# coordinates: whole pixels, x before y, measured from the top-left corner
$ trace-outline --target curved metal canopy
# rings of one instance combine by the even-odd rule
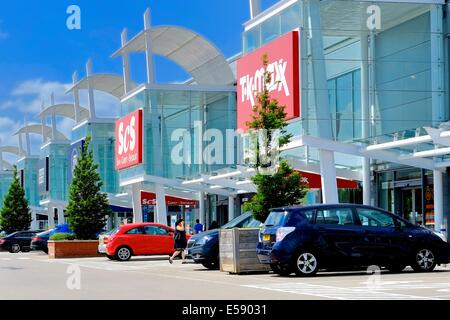
[[[44,126],[40,124],[31,124],[33,125],[28,125],[21,128],[17,131],[14,135],[29,133],[37,134],[42,136],[43,134],[45,139],[51,137],[52,133],[52,128],[48,126]],[[56,139],[59,141],[69,141],[69,140],[64,134],[57,130],[56,131]]]
[[[109,74],[97,74],[83,78],[72,87],[66,92],[71,92],[74,88],[81,89],[88,89],[89,80],[93,89],[111,94],[117,98],[121,98],[125,94],[123,77],[115,75]],[[130,89],[133,89],[137,87],[137,83],[130,82]]]
[[[13,165],[10,163],[4,160],[2,160],[2,162],[4,170],[11,170],[13,169]]]
[[[50,106],[41,111],[39,115],[41,117],[51,116],[54,114],[58,116],[61,116],[75,120],[75,116],[74,105],[72,104],[58,104],[56,105]],[[89,118],[89,110],[83,107],[80,107],[80,121],[84,120]]]
[[[19,147],[11,146],[0,146],[0,152],[8,153],[13,154],[20,157],[26,154],[25,150],[22,149],[22,151]]]
[[[228,63],[222,53],[206,39],[193,31],[184,28],[171,26],[160,26],[150,30],[152,38],[152,49],[154,53],[165,57],[173,61],[183,67],[193,78],[197,84],[210,85],[229,85],[234,83],[235,79],[232,71]],[[142,31],[111,56],[116,57],[125,53],[140,52],[145,51],[145,40],[146,30]]]

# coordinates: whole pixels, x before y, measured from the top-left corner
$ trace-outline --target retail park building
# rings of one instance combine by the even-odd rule
[[[230,137],[234,143],[218,144],[206,132],[222,133],[225,138],[230,130],[243,129],[251,113],[256,90],[260,87],[262,54],[268,54],[270,67],[276,81],[271,88],[271,95],[285,105],[289,120],[288,131],[294,135],[291,143],[283,148],[282,155],[299,171],[310,188],[307,198],[308,203],[354,202],[375,205],[437,230],[447,230],[450,211],[449,167],[450,163],[449,44],[449,7],[443,0],[353,1],[283,0],[268,8],[262,8],[259,0],[249,0],[251,17],[243,26],[242,53],[228,59],[209,41],[194,31],[175,26],[153,26],[148,10],[144,15],[144,30],[129,39],[125,29],[121,36],[122,46],[111,56],[123,62],[123,75],[92,73],[92,62],[87,63],[85,77],[80,79],[74,74],[72,87],[67,94],[73,95],[73,103],[44,106],[40,114],[43,123],[25,125],[17,131],[18,145],[0,145],[0,196],[4,195],[11,180],[11,164],[2,160],[2,153],[16,154],[20,178],[33,212],[33,227],[51,226],[65,221],[64,215],[73,166],[87,136],[92,136],[91,146],[114,214],[107,220],[111,228],[125,219],[173,224],[178,217],[184,217],[191,229],[197,218],[208,226],[214,219],[221,225],[241,213],[241,206],[256,190],[250,179],[254,171],[245,161],[247,139],[245,134]],[[184,83],[155,83],[153,55],[160,55],[180,65],[192,77]],[[96,117],[96,91],[106,92],[121,102],[120,119]],[[130,75],[131,56],[139,52],[146,58],[146,83],[135,83]],[[69,138],[59,131],[57,117],[71,118],[75,124]],[[40,154],[31,154],[30,134],[42,135]],[[80,106],[79,91],[88,92],[88,106]],[[173,161],[173,153],[183,145],[182,161]],[[219,151],[227,161],[214,161]],[[219,146],[211,153],[211,145]]]

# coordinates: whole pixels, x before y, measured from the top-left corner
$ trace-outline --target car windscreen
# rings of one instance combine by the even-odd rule
[[[36,234],[37,237],[41,237],[42,236],[47,237],[45,236],[50,236],[51,234],[54,230],[55,229],[52,229],[42,232]]]
[[[289,215],[289,212],[287,211],[271,211],[264,224],[266,226],[281,226],[285,225]]]
[[[244,220],[248,219],[251,215],[251,213],[245,213],[233,219],[226,224],[220,228],[229,229],[235,228],[240,226]]]

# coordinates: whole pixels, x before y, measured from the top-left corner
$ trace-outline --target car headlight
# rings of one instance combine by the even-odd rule
[[[439,238],[445,242],[447,242],[447,240],[446,236],[442,233],[434,231],[434,234],[438,236]]]
[[[211,238],[212,237],[206,236],[202,237],[200,240],[196,241],[196,244],[199,245],[203,245],[207,243]]]

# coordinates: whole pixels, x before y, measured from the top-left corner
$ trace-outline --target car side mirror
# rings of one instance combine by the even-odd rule
[[[172,237],[174,236],[174,233],[173,232],[169,232],[168,235]]]

